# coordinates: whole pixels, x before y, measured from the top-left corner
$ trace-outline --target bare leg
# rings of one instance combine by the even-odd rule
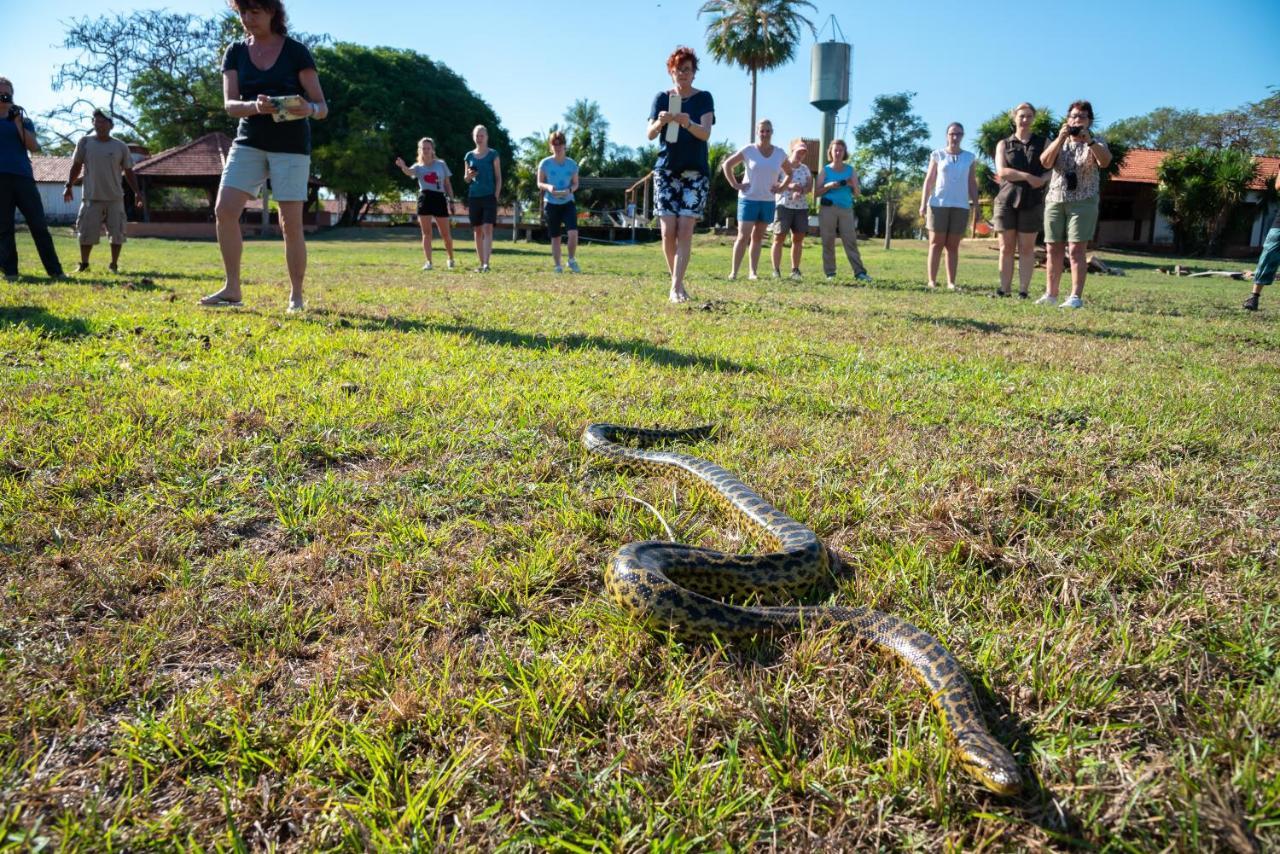
[[[494,228],[493,224],[486,224],[481,227],[482,255],[482,264],[486,266],[489,265],[492,252],[493,234]]]
[[[751,224],[746,222],[739,222],[737,235],[733,247],[733,257],[730,277],[736,277],[738,273],[750,239],[751,229]]]
[[[793,270],[799,270],[802,256],[804,237],[803,232],[792,232],[791,238],[792,242],[791,247],[791,260]]]
[[[936,231],[930,231],[927,261],[927,283],[929,287],[937,287],[937,274],[941,259],[942,252],[945,245],[946,234]]]
[[[576,253],[579,235],[578,230],[576,228],[569,230],[567,239],[568,249],[568,256],[570,260],[574,260],[576,257]]]
[[[84,265],[88,265],[90,258],[91,252],[93,248],[93,244],[80,244],[80,262]]]
[[[1018,237],[1018,266],[1019,270],[1020,294],[1027,294],[1035,271],[1035,246],[1036,232],[1024,233],[1019,232]]]
[[[446,216],[439,216],[434,218],[437,230],[440,232],[446,251],[448,258],[452,261],[454,257],[450,218]]]
[[[1018,244],[1018,233],[1013,228],[1000,231],[998,236],[999,244],[999,292],[1008,295],[1011,291],[1014,269],[1014,256],[1015,248]]]
[[[762,221],[757,221],[752,224],[750,239],[750,274],[753,278],[758,276],[758,266],[763,242],[768,224]]]
[[[675,261],[677,245],[678,225],[678,218],[674,216],[661,216],[659,220],[662,239],[663,251],[669,274],[674,277],[675,271]]]
[[[946,237],[946,255],[948,287],[953,289],[957,283],[957,275],[960,243],[963,236],[962,234],[948,234]]]
[[[1059,242],[1047,243],[1046,274],[1046,294],[1055,300],[1058,296],[1060,281],[1063,268],[1066,244]]]
[[[117,266],[122,248],[122,244],[114,243],[111,246],[111,266]]]
[[[418,217],[421,233],[422,247],[426,263],[431,263],[432,259],[432,244],[431,217],[426,215],[422,215]]]
[[[773,238],[771,250],[771,259],[774,272],[780,274],[780,267],[783,249],[786,237],[786,231],[779,231]],[[793,248],[794,246],[794,236],[793,238]]]
[[[283,239],[284,240],[287,266],[291,284],[290,305],[301,304],[303,296],[303,284],[307,263],[307,253],[303,225],[303,201],[278,201]]]
[[[677,229],[677,242],[670,295],[670,300],[674,302],[686,302],[689,297],[684,285],[684,278],[690,259],[692,239],[697,220],[695,217],[677,217],[676,221]]]
[[[472,225],[474,245],[478,266],[483,266],[484,261],[483,247],[484,243],[483,239],[484,225]]]
[[[1069,243],[1068,248],[1072,264],[1071,274],[1072,286],[1072,296],[1081,297],[1083,292],[1087,275],[1087,243]]]
[[[209,300],[218,298],[235,301],[241,299],[241,263],[243,248],[243,241],[239,222],[240,216],[247,202],[251,197],[248,193],[234,188],[223,186],[219,190],[215,206],[216,234],[224,266],[224,288],[204,299]]]
[[[557,235],[551,239],[551,247],[554,266],[559,269],[562,266],[561,257],[561,237]]]

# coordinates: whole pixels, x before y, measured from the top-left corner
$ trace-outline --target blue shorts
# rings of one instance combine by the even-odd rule
[[[739,198],[737,205],[737,217],[739,222],[757,222],[772,223],[775,217],[776,201],[758,201]]]

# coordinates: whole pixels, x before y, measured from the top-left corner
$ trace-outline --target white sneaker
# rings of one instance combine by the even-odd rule
[[[748,280],[753,281],[757,281],[760,277],[755,273],[750,273],[748,276]]]
[[[447,262],[447,269],[455,269],[455,261],[453,258],[449,258]]]
[[[1081,297],[1073,295],[1069,297],[1060,304],[1059,308],[1070,309],[1078,309],[1083,308],[1083,301]]]
[[[490,265],[487,263],[481,265],[480,271],[486,273],[490,272]]]
[[[1055,304],[1055,298],[1048,294],[1044,294],[1032,304],[1039,305],[1051,305]]]
[[[304,300],[291,298],[287,310],[289,314],[301,313],[305,311],[305,305],[303,301]]]
[[[730,273],[727,277],[727,281],[735,281],[737,278],[737,274],[735,273]]]
[[[772,278],[777,279],[781,279],[782,277],[781,270],[778,268],[774,268],[772,272]]]
[[[568,258],[568,266],[569,270],[573,273],[582,273],[581,269],[577,262],[575,258]]]
[[[832,273],[833,274],[826,274],[825,278],[827,279],[825,280],[831,281],[835,280],[836,276],[836,275]]]
[[[802,275],[800,269],[793,269],[790,274],[790,278],[797,281],[802,280]]]
[[[427,261],[421,269],[425,271],[429,271],[433,269],[433,265],[431,261]]]
[[[958,289],[956,283],[950,281],[947,285],[948,290],[954,291]]]
[[[562,265],[554,265],[553,272],[557,274],[562,274],[564,271]]]

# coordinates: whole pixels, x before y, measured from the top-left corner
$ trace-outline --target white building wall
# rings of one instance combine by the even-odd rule
[[[37,184],[45,214],[46,220],[51,223],[74,223],[80,204],[82,190],[81,186],[73,186],[73,194],[71,203],[63,202],[63,183],[39,182]],[[16,217],[19,222],[24,220],[19,212]]]

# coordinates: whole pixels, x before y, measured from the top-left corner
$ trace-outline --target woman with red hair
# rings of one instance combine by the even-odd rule
[[[654,171],[654,186],[656,210],[660,223],[664,253],[671,279],[669,299],[677,303],[686,302],[689,297],[684,286],[684,277],[688,266],[694,228],[704,214],[710,183],[708,152],[708,141],[714,121],[714,102],[709,92],[694,89],[692,83],[697,70],[698,60],[693,50],[681,45],[667,59],[667,67],[673,86],[655,97],[649,117],[648,139],[659,139],[659,154]]]

